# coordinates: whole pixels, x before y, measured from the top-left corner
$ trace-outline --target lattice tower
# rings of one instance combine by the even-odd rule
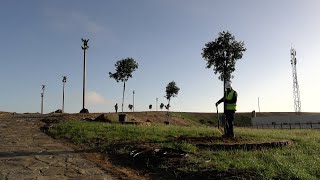
[[[291,61],[292,69],[293,85],[293,90],[294,106],[296,114],[300,114],[301,110],[301,106],[300,95],[299,87],[297,77],[296,63],[297,65],[296,53],[295,49],[291,48]]]

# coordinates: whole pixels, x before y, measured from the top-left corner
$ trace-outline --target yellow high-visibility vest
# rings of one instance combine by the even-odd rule
[[[226,106],[226,110],[236,110],[236,103],[227,103]],[[231,90],[228,95],[227,93],[226,96],[226,100],[232,100],[235,94],[235,92],[232,88]]]

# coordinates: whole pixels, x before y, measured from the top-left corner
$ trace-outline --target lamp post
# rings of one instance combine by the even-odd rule
[[[158,111],[158,98],[156,98],[156,111]]]
[[[87,43],[88,43],[89,39],[81,39],[83,43],[83,45],[81,47],[84,52],[84,60],[83,75],[83,98],[82,111],[81,109],[80,113],[89,113],[88,109],[85,109],[85,89],[86,73],[86,51],[89,47]]]
[[[42,85],[42,89],[41,98],[41,114],[43,114],[43,101],[44,97],[45,85]]]
[[[62,113],[64,113],[64,95],[66,94],[64,94],[66,79],[67,81],[67,76],[62,76],[63,78],[62,83],[63,81],[63,93],[62,106]]]
[[[133,113],[134,111],[134,107],[135,107],[134,103],[134,99],[135,91],[133,89]]]
[[[259,114],[260,112],[260,101],[258,96],[258,104]]]

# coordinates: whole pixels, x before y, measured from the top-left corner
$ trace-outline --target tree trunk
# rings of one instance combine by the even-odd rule
[[[225,88],[226,81],[225,77],[226,78],[225,72],[224,70],[224,74],[223,89],[223,99],[224,97],[223,101],[224,105],[224,110],[223,108],[224,115],[226,112],[226,101],[225,103],[226,97],[226,86]]]
[[[122,104],[122,114],[123,112],[124,99],[125,87],[125,82],[124,80],[123,91]]]
[[[228,64],[227,66],[228,58],[230,57],[225,57],[226,59],[225,58],[224,73],[224,77],[223,78],[224,80],[223,84],[224,82],[223,88],[224,86],[223,90],[224,104],[224,115],[226,115],[226,101],[225,103],[226,99],[226,89],[225,85],[227,81],[226,77],[227,79],[227,75],[226,74],[227,68]]]
[[[225,58],[224,73],[224,78],[223,76],[224,82],[224,86],[223,84],[224,90],[223,88],[224,92],[224,97],[223,95],[224,99],[224,120],[227,121],[226,118],[226,106],[227,108],[226,99],[226,89],[225,85],[226,87],[226,82],[230,80],[225,78],[227,78],[227,77],[226,73],[228,65],[227,63],[229,58],[230,57],[225,57],[226,59]],[[224,128],[226,128],[225,126],[224,124]],[[226,132],[223,133],[226,134]]]

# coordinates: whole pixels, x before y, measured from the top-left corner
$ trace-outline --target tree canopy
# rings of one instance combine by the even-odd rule
[[[170,101],[172,97],[176,97],[177,96],[180,89],[181,88],[177,87],[176,83],[173,81],[169,83],[166,88],[166,94],[165,98],[168,100],[168,104],[167,104],[166,108],[169,112],[170,105]]]
[[[132,112],[133,107],[133,106],[134,105],[130,104],[129,103],[128,107]]]
[[[180,89],[181,88],[177,87],[176,83],[173,81],[169,83],[166,88],[166,94],[165,99],[166,97],[169,102],[172,97],[176,97],[177,96]]]
[[[218,78],[222,81],[230,81],[233,77],[232,73],[235,71],[235,64],[237,60],[242,58],[243,54],[246,50],[244,46],[244,42],[242,41],[236,41],[234,36],[229,32],[228,31],[224,31],[219,33],[219,37],[215,39],[215,41],[208,42],[203,49],[202,56],[207,63],[207,67],[205,68],[211,68],[213,65],[213,69],[215,74],[219,73],[220,74]]]
[[[165,105],[163,104],[165,103],[161,103],[160,106],[161,111]]]
[[[109,76],[110,78],[114,78],[117,82],[122,81],[120,82],[125,82],[130,78],[132,78],[132,74],[137,68],[138,70],[138,63],[132,58],[127,58],[120,60],[116,62],[115,66],[116,68],[116,72],[114,73],[109,72]]]

